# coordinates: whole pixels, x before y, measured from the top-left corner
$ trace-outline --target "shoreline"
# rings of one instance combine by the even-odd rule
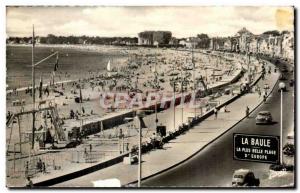
[[[108,45],[77,45],[47,44],[38,44],[34,47],[37,48],[43,48],[64,49],[69,49],[77,51],[93,53],[105,53],[103,54],[112,53],[116,53],[120,55],[120,56],[124,56],[125,54],[130,55],[130,53],[126,51],[127,50],[124,46],[123,48],[118,46]],[[33,45],[29,44],[6,44],[6,48],[9,47],[18,47],[29,48]],[[82,78],[78,78],[67,80],[66,80],[55,82],[55,86],[57,84],[75,82],[84,77],[80,77]],[[14,88],[7,84],[8,83],[7,79],[8,77],[6,73],[6,94],[12,93]],[[22,91],[27,90],[28,86],[19,86],[21,87],[16,87],[17,91]],[[29,86],[30,89],[32,87],[30,86]],[[123,53],[125,49],[125,53]]]
[[[63,81],[59,81],[54,83],[54,85],[56,85],[64,83],[71,83],[76,81],[78,80],[65,80]],[[15,90],[17,91],[24,91],[29,88],[32,89],[32,86],[28,86],[30,87],[20,87]],[[8,89],[10,90],[6,90],[6,94],[12,93],[13,91],[13,89]],[[49,84],[43,84],[43,87],[45,87]],[[40,88],[38,87],[40,86],[35,86],[36,89]]]
[[[36,43],[35,48],[65,48],[79,50],[83,50],[93,52],[98,52],[100,51],[105,53],[105,51],[117,51],[121,52],[123,50],[128,50],[125,48],[131,47],[129,46],[108,45],[93,45],[75,44],[37,44]],[[30,44],[6,44],[6,47],[32,47],[32,45]]]

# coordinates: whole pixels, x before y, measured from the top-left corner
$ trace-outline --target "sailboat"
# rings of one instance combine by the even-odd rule
[[[109,59],[107,66],[107,67],[108,74],[107,72],[108,76],[109,78],[111,75],[110,71],[111,73],[111,64]]]
[[[110,72],[111,70],[111,64],[109,59],[107,66],[107,71]]]

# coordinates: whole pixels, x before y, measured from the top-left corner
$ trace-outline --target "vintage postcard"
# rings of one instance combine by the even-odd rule
[[[6,6],[6,187],[11,188],[100,188],[108,187],[123,188],[290,188],[295,188],[295,78],[295,50],[294,7],[266,6],[254,7],[226,6]]]

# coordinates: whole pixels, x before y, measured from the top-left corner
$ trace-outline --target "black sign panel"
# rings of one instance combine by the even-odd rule
[[[279,163],[280,151],[279,152],[280,146],[280,138],[277,136],[254,135],[244,134],[234,134],[233,138],[234,142],[234,159],[239,160],[249,161],[253,161],[267,163],[275,163],[273,164]]]

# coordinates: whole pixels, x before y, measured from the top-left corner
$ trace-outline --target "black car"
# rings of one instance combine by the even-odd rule
[[[289,82],[289,84],[292,88],[294,85],[294,80],[292,78]]]
[[[75,141],[72,141],[65,145],[65,148],[74,148],[81,144],[81,142],[77,140],[73,140]]]
[[[280,73],[279,80],[287,80],[286,75],[285,77],[282,73],[281,75]]]
[[[288,72],[289,71],[287,67],[285,66],[284,65],[281,69],[281,72]]]
[[[257,178],[256,178],[254,174],[251,170],[247,169],[239,169],[234,172],[232,180],[232,187],[258,187],[260,184],[260,180]]]

